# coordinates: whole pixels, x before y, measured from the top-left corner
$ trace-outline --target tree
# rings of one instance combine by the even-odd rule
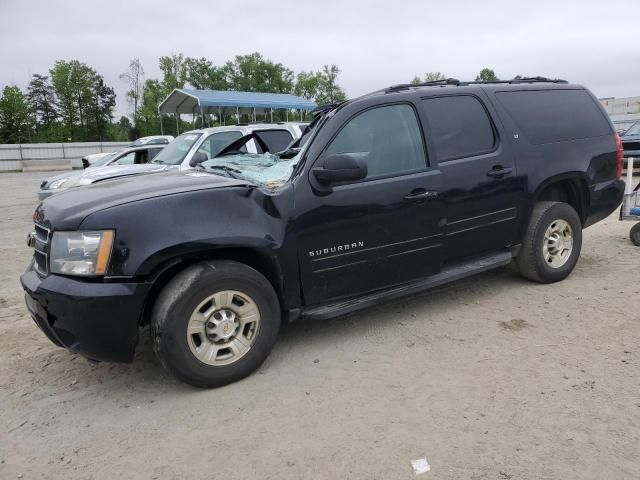
[[[297,74],[294,90],[294,94],[310,100],[315,100],[319,92],[322,80],[319,72],[308,71],[310,72],[303,71]]]
[[[3,143],[20,143],[30,138],[31,124],[31,118],[29,105],[26,97],[17,86],[6,86],[0,98],[0,138]]]
[[[178,54],[172,53],[172,55],[160,57],[159,62],[159,67],[163,74],[162,86],[165,90],[167,95],[176,88],[184,88],[187,78],[187,70],[183,54]]]
[[[497,81],[499,80],[495,73],[492,69],[487,68],[483,68],[476,77],[475,80],[484,82]]]
[[[227,77],[227,73],[224,68],[215,66],[211,61],[205,58],[196,59],[194,58],[186,58],[184,62],[187,74],[187,80],[190,85],[197,89],[226,90],[231,89]]]
[[[53,88],[50,83],[48,76],[38,74],[34,74],[29,84],[27,98],[32,112],[35,118],[36,131],[40,127],[46,130],[54,120],[58,117],[57,102]]]
[[[293,89],[294,72],[280,63],[275,63],[266,59],[258,52],[255,52],[247,55],[239,55],[235,57],[234,61],[227,62],[222,68],[227,81],[230,87],[235,90],[242,91],[246,91],[280,93],[290,93]]]
[[[337,83],[337,78],[341,71],[337,65],[324,65],[323,69],[320,73],[320,86],[316,102],[320,105],[338,103],[345,101],[347,98],[345,93]]]
[[[160,119],[158,109],[159,104],[165,97],[165,91],[160,81],[155,79],[146,79],[143,91],[142,101],[135,120],[136,127],[139,131],[141,136],[152,134],[156,134],[160,132]]]
[[[425,76],[423,81],[419,76],[415,76],[413,80],[409,83],[415,85],[426,82],[432,82],[446,79],[445,75],[440,72],[426,72]]]
[[[95,92],[98,76],[94,69],[76,60],[68,61],[57,61],[50,71],[53,87],[59,102],[61,114],[69,136],[79,139],[87,136],[86,121],[95,99]]]
[[[135,58],[130,60],[128,71],[121,74],[119,78],[125,81],[129,87],[129,89],[126,94],[129,102],[133,107],[133,117],[135,122],[137,110],[138,112],[138,106],[142,99],[144,84],[144,70],[139,58]]]
[[[116,95],[113,89],[105,84],[104,79],[97,74],[94,92],[95,98],[95,102],[91,113],[94,119],[95,131],[95,139],[103,140],[107,130],[107,126],[111,123],[113,110],[115,106]]]

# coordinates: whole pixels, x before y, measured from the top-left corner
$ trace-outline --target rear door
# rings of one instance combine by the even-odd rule
[[[518,218],[525,191],[524,182],[518,179],[511,150],[503,130],[490,106],[476,94],[445,95],[423,98],[422,105],[427,121],[427,139],[432,155],[436,158],[442,177],[443,186],[440,195],[445,204],[447,221],[445,232],[445,261],[452,261],[496,250],[513,244],[517,235]]]

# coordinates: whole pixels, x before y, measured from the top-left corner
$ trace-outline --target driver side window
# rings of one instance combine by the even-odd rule
[[[368,168],[368,173],[366,179],[381,177],[402,175],[424,170],[426,166],[426,157],[421,129],[414,110],[409,104],[399,104],[374,108],[359,114],[348,122],[334,139],[325,152],[325,156],[342,153],[346,153],[365,160]]]

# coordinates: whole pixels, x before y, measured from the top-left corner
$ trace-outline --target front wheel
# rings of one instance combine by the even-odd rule
[[[152,312],[151,329],[154,350],[163,365],[183,381],[192,385],[205,388],[221,386],[238,380],[252,373],[266,359],[276,340],[281,320],[278,299],[269,281],[257,271],[243,264],[230,261],[210,261],[191,266],[174,277],[161,292]]]
[[[520,253],[516,259],[516,263],[522,276],[541,283],[551,283],[563,280],[572,272],[579,258],[582,242],[582,225],[578,215],[571,205],[561,202],[543,201],[535,205]]]

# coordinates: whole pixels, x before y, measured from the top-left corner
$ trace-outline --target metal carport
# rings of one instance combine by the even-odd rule
[[[213,114],[223,119],[225,115],[235,115],[239,118],[240,114],[250,114],[255,121],[257,113],[266,115],[267,111],[271,113],[271,118],[274,109],[306,111],[313,110],[316,106],[315,102],[291,94],[250,92],[188,89],[183,88],[173,90],[169,96],[161,102],[158,108],[161,122],[161,130],[163,130],[162,121],[162,114],[173,114],[177,116],[184,114],[190,114],[194,116],[199,113],[202,121],[202,128],[205,124],[204,119],[206,114]]]

